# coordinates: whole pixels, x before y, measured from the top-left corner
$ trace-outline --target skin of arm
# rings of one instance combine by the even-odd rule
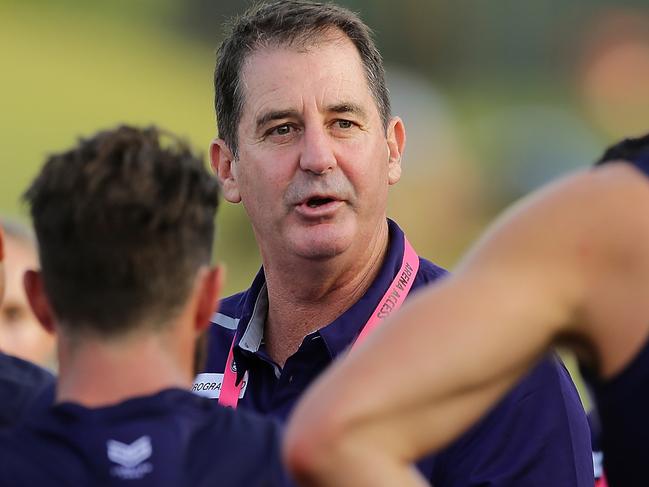
[[[587,361],[596,362],[604,375],[621,367],[644,341],[647,331],[634,316],[649,317],[649,305],[638,310],[638,286],[649,289],[649,259],[645,243],[649,240],[649,217],[638,226],[637,208],[646,208],[644,215],[649,215],[649,183],[627,164],[616,164],[573,174],[537,192],[507,211],[475,246],[452,276],[412,297],[396,315],[392,317],[353,354],[333,366],[306,395],[293,416],[285,438],[285,461],[298,481],[305,486],[408,486],[425,485],[411,467],[411,461],[442,447],[462,433],[504,395],[554,342],[572,343]],[[603,323],[608,315],[619,317],[629,331],[628,342],[609,349],[602,344],[611,337]],[[601,305],[610,296],[628,296],[615,306]]]

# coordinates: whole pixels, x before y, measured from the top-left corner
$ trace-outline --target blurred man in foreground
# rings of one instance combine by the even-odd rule
[[[42,272],[29,271],[24,279],[30,304],[43,326],[58,333],[59,376],[54,405],[48,402],[34,406],[23,423],[0,439],[0,485],[57,485],[254,486],[279,485],[281,475],[278,457],[278,432],[272,423],[229,411],[188,391],[204,348],[204,336],[220,286],[220,270],[210,265],[218,190],[217,183],[181,140],[152,128],[142,130],[122,126],[81,141],[77,147],[51,157],[26,193],[38,241]]]
[[[15,423],[22,415],[24,411],[36,397],[53,384],[54,378],[49,372],[19,358],[7,355],[0,350],[0,430]],[[0,306],[3,301],[5,283],[4,260],[4,239],[2,226],[0,229]]]
[[[421,293],[347,360],[337,365],[301,403],[287,436],[286,453],[289,464],[305,486],[421,485],[421,479],[413,474],[410,463],[426,453],[444,446],[484,413],[538,360],[553,343],[567,343],[577,352],[594,394],[601,422],[605,472],[611,487],[646,485],[646,471],[649,452],[649,272],[649,136],[627,140],[608,150],[597,168],[576,173],[546,187],[512,208],[487,234],[461,264],[459,270],[440,285]],[[411,375],[403,374],[403,369],[417,371]],[[373,358],[378,355],[384,359],[379,364]]]
[[[55,336],[43,329],[29,307],[23,284],[23,277],[26,270],[38,268],[38,257],[33,235],[27,227],[16,222],[4,219],[0,221],[5,233],[5,260],[6,282],[5,298],[0,307],[0,349],[15,356],[49,368],[54,366],[55,344]]]

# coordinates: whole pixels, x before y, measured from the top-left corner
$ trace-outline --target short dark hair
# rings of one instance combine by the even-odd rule
[[[106,337],[122,334],[146,320],[162,327],[178,312],[189,295],[198,269],[210,262],[218,197],[218,183],[206,170],[202,160],[194,155],[186,143],[172,135],[153,127],[143,129],[121,126],[113,130],[99,132],[68,151],[50,156],[24,196],[30,207],[38,244],[45,290],[59,324],[71,333],[88,332]]]
[[[608,161],[617,160],[623,160],[632,161],[641,156],[649,156],[649,134],[634,138],[627,138],[607,148],[603,155],[597,163],[598,164],[602,164]]]
[[[371,29],[353,12],[337,5],[317,3],[295,0],[280,0],[275,2],[262,4],[253,7],[241,16],[233,21],[229,34],[222,42],[217,53],[217,61],[214,75],[215,97],[215,106],[219,135],[226,143],[236,158],[238,154],[238,128],[244,103],[244,95],[241,82],[241,71],[247,55],[262,47],[271,46],[304,46],[316,40],[320,40],[333,29],[338,29],[350,39],[358,50],[365,72],[367,81],[376,103],[379,114],[386,130],[391,113],[390,101],[385,79],[385,72],[382,58],[373,41]]]

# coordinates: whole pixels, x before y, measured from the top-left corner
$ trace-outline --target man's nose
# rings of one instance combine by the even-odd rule
[[[337,166],[337,160],[333,148],[332,142],[324,127],[309,127],[305,132],[303,140],[303,149],[300,158],[300,166],[302,170],[317,174],[324,174],[330,171]]]

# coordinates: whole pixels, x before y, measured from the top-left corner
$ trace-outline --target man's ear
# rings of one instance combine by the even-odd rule
[[[39,271],[31,270],[26,270],[23,279],[23,284],[28,301],[33,312],[45,330],[49,333],[55,333],[55,323],[54,314],[44,290],[42,275]]]
[[[236,174],[236,168],[232,166],[236,162],[232,152],[223,139],[217,138],[211,142],[210,149],[210,153],[211,165],[219,180],[222,188],[222,193],[225,199],[232,203],[239,203],[241,200]]]
[[[388,155],[388,180],[390,185],[397,183],[400,179],[401,175],[401,161],[406,141],[405,127],[400,117],[393,117],[389,123],[387,133]]]
[[[203,331],[209,325],[211,316],[216,312],[218,305],[218,301],[221,291],[224,272],[220,267],[216,266],[215,267],[205,268],[199,276],[199,294],[195,314],[195,326],[198,332]]]

